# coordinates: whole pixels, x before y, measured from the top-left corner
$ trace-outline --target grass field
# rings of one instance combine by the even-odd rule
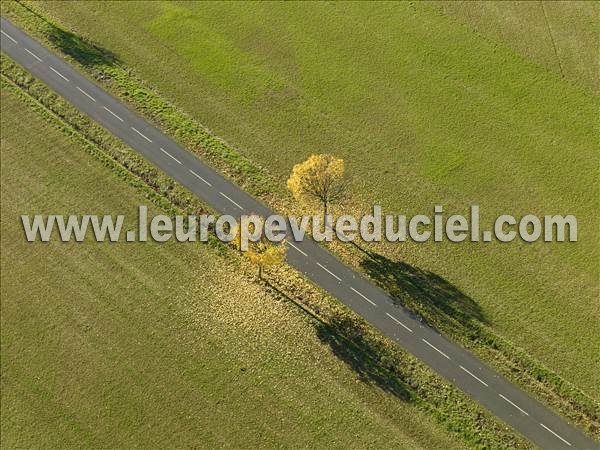
[[[25,243],[19,217],[22,213],[123,213],[132,218],[138,204],[149,204],[148,199],[15,96],[11,89],[1,90],[1,203],[1,262],[2,444],[4,448],[132,447],[331,447],[464,448],[463,444],[410,404],[371,384],[365,383],[318,338],[314,324],[304,315],[274,297],[248,277],[226,255],[211,246],[145,243]]]
[[[460,6],[404,3],[400,4],[315,4],[309,9],[297,4],[140,3],[136,9],[119,2],[48,2],[34,6],[69,29],[108,50],[171,101],[268,171],[282,185],[292,165],[313,152],[329,151],[344,158],[353,177],[357,200],[351,208],[363,210],[376,201],[393,213],[430,213],[433,204],[443,204],[446,211],[465,213],[468,204],[481,204],[484,222],[500,213],[523,214],[573,213],[579,218],[579,241],[575,244],[455,244],[380,246],[375,249],[393,261],[402,261],[442,276],[471,299],[488,325],[596,399],[600,398],[600,358],[595,349],[600,346],[599,257],[596,211],[599,205],[597,140],[596,115],[598,106],[594,33],[588,24],[596,6],[588,2],[571,6],[549,5],[546,12],[557,53],[563,56],[560,69],[548,48],[548,38],[524,40],[524,23],[541,23],[540,9],[516,4],[499,11],[494,3],[468,13]],[[572,29],[583,36],[574,48]],[[521,14],[519,25],[513,22],[511,10]],[[497,30],[486,24],[498,18]]]
[[[572,82],[583,86],[596,94],[600,94],[600,82],[597,68],[600,33],[597,24],[600,13],[600,6],[597,2],[563,1],[543,2],[503,1],[475,2],[457,1],[453,2],[440,2],[439,7],[448,15],[455,18],[486,38],[506,44],[525,57],[530,59]]]

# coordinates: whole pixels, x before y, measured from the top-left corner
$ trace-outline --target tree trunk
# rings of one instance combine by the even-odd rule
[[[325,201],[323,203],[323,228],[325,232],[327,229],[327,224],[328,207],[328,203],[329,202]]]

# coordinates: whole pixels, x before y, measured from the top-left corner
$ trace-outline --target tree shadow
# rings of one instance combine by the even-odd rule
[[[327,322],[304,305],[298,300],[294,299],[284,292],[285,288],[276,286],[274,281],[264,280],[264,284],[285,300],[291,303],[312,318],[312,322],[315,327],[317,337],[331,348],[333,354],[345,363],[357,374],[360,381],[364,383],[376,386],[404,401],[410,402],[414,400],[414,395],[407,384],[396,371],[391,360],[387,361],[385,356],[387,352],[377,343],[366,338],[359,325],[352,318],[336,315]]]
[[[361,265],[368,275],[378,283],[382,288],[390,293],[397,302],[427,317],[446,322],[450,319],[464,325],[469,325],[476,321],[483,323],[487,322],[481,307],[472,299],[451,283],[442,277],[432,272],[411,265],[401,261],[394,261],[384,256],[367,251],[368,256],[362,260]]]
[[[63,53],[70,56],[83,66],[92,68],[109,65],[110,66],[116,65],[119,61],[117,56],[112,52],[108,50],[89,43],[73,33],[63,30],[51,24],[47,32],[47,36],[51,43],[57,47]]]
[[[23,7],[38,18],[44,21],[47,27],[44,31],[50,42],[58,48],[63,53],[70,56],[84,66],[89,67],[110,66],[117,65],[119,61],[118,57],[113,52],[86,41],[82,38],[73,33],[64,30],[49,21],[35,10],[23,2],[17,2]]]
[[[385,356],[387,352],[376,343],[366,338],[361,330],[356,325],[353,319],[337,316],[330,320],[330,324],[316,323],[316,329],[317,337],[329,346],[333,354],[351,368],[357,375],[360,381],[367,384],[376,386],[385,391],[406,402],[414,401],[414,395],[409,389],[407,384],[403,382],[401,376],[395,371],[394,364],[390,361],[386,363]]]

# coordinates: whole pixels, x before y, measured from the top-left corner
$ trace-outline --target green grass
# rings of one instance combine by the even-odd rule
[[[363,269],[385,288],[402,300],[404,304],[417,310],[446,333],[480,355],[503,373],[572,420],[593,433],[598,433],[599,404],[587,397],[555,373],[506,340],[498,337],[496,332],[478,321],[483,316],[481,307],[455,285],[434,274],[385,256],[386,250],[374,258],[364,258],[364,254],[359,252],[349,255],[346,249],[339,249],[347,260]],[[172,105],[163,100],[144,83],[127,71],[115,66],[115,55],[105,49],[93,50],[76,36],[41,21],[39,16],[27,15],[19,7],[15,18],[12,3],[3,3],[11,16],[33,32],[67,54],[108,88],[125,99],[189,148],[230,176],[247,189],[280,209],[289,209],[289,202],[282,201],[281,191],[259,166],[208,133],[204,129]],[[131,163],[131,154],[125,157],[124,164],[150,183],[159,193],[165,193],[181,205],[180,196],[171,194],[171,182],[138,162]],[[439,400],[435,393],[435,385],[421,392],[435,403]],[[417,286],[406,282],[408,274],[417,276]],[[452,420],[456,420],[456,408],[446,402],[445,407],[450,407]],[[375,358],[383,362],[388,358],[387,353],[378,352]],[[404,379],[415,375],[401,370],[399,376]],[[301,286],[300,291],[305,292],[308,286]],[[46,94],[40,91],[41,98],[47,98]],[[59,114],[63,114],[64,108],[59,108]],[[106,142],[106,137],[100,137],[100,141]],[[190,201],[184,196],[184,205]]]
[[[600,31],[597,25],[600,7],[596,2],[571,1],[567,2],[500,2],[496,1],[476,2],[454,1],[456,2],[440,2],[439,6],[448,16],[453,17],[484,37],[507,45],[525,57],[530,59],[572,82],[583,86],[596,94],[600,93],[600,84],[598,76],[598,46],[600,42]]]
[[[4,447],[235,447],[339,447],[460,448],[464,446],[411,403],[360,379],[353,368],[334,356],[311,319],[260,285],[253,284],[236,263],[213,246],[199,244],[73,243],[25,243],[19,217],[24,213],[123,213],[132,218],[138,204],[149,204],[149,197],[100,160],[83,151],[82,143],[68,134],[58,120],[42,116],[15,94],[15,89],[3,83],[1,140],[2,212],[1,220],[2,440]]]
[[[269,292],[289,305],[300,309],[313,324],[319,340],[327,344],[335,355],[352,369],[361,381],[380,388],[405,401],[409,401],[473,446],[485,448],[527,448],[525,441],[455,388],[451,387],[416,359],[382,336],[354,313],[308,282],[295,271],[283,265],[274,273],[270,273],[266,285]],[[68,103],[7,58],[2,58],[3,88],[9,88],[53,125],[72,138],[81,149],[93,156],[122,180],[139,191],[150,202],[172,214],[210,212],[203,204],[180,185],[167,177],[125,145],[76,110]],[[237,253],[214,240],[208,242],[221,255],[229,254],[231,263],[235,262]],[[586,427],[591,424],[576,410],[570,409],[567,414]],[[237,259],[247,271],[253,274],[255,269],[248,267],[247,260]],[[209,136],[204,136],[203,142],[216,142]],[[198,130],[193,136],[203,136]],[[570,402],[578,397],[571,395]],[[89,49],[79,55],[89,54]],[[185,121],[178,121],[185,128]],[[161,104],[155,100],[153,104]]]
[[[135,9],[121,3],[48,3],[34,5],[70,30],[113,52],[118,59],[188,114],[228,142],[258,167],[265,167],[281,187],[292,165],[314,151],[330,151],[346,159],[361,209],[376,201],[394,213],[430,212],[433,204],[443,204],[449,212],[465,212],[467,203],[481,204],[485,221],[499,213],[575,213],[579,220],[578,244],[455,244],[380,246],[375,249],[392,261],[400,260],[442,276],[474,302],[493,331],[504,337],[598,400],[600,387],[597,325],[600,321],[598,231],[595,220],[598,198],[595,116],[599,101],[583,78],[580,85],[575,74],[568,80],[513,48],[519,37],[506,26],[502,41],[488,40],[443,13],[437,6],[424,4],[384,4],[375,9],[369,4],[316,4],[307,9],[299,5],[144,3]],[[584,4],[577,15],[552,5],[548,13],[568,29],[586,30],[592,4]],[[570,57],[585,69],[577,69],[566,59],[563,66],[575,73],[593,70],[594,63],[583,49],[581,55]],[[554,35],[559,50],[569,47],[565,33]],[[535,8],[519,10],[539,21]]]

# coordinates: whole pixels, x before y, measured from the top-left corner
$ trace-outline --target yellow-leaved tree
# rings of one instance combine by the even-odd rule
[[[239,254],[243,254],[248,248],[244,246],[244,242],[247,246],[257,232],[260,236],[264,227],[264,219],[256,214],[252,214],[246,217],[247,229],[244,225],[241,220],[238,224],[237,231],[233,241],[237,250],[238,250]],[[243,233],[247,233],[246,237]]]
[[[251,262],[257,266],[256,278],[261,280],[263,271],[265,268],[281,264],[284,260],[285,254],[285,247],[283,243],[276,245],[270,242],[264,241],[260,241],[253,243],[245,253],[245,255]]]
[[[277,245],[267,240],[264,231],[264,219],[257,215],[253,214],[240,221],[236,235],[233,241],[237,250],[251,261],[257,268],[256,279],[262,279],[263,270],[268,267],[280,264],[284,261],[285,253],[285,246],[284,241]]]
[[[317,155],[313,154],[303,163],[297,164],[293,167],[292,172],[287,182],[287,187],[298,201],[317,201],[321,204],[323,211],[323,220],[325,221],[328,211],[330,203],[342,200],[347,193],[348,183],[344,176],[344,161],[329,154],[321,154]]]

